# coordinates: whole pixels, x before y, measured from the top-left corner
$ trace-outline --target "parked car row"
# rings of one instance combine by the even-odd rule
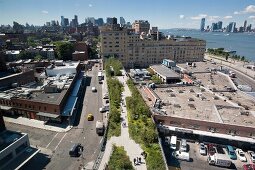
[[[252,163],[250,164],[238,164],[239,167],[242,166],[244,170],[255,170],[255,152],[253,151],[247,151],[247,155],[241,148],[236,148],[230,145],[221,145],[209,143],[200,143],[199,146],[199,151],[200,155],[205,156],[207,156],[207,160],[209,165],[213,165],[223,167],[231,167],[238,162],[233,161],[236,160],[240,160],[242,162]],[[172,156],[180,160],[190,161],[190,159],[189,150],[193,148],[188,149],[188,145],[186,139],[182,139],[178,141],[177,136],[173,136],[169,137],[165,137],[165,142],[169,144],[171,150],[173,150]],[[179,144],[177,147],[177,140]]]

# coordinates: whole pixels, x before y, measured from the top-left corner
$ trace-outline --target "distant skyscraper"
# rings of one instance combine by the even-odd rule
[[[236,23],[234,22],[230,22],[227,28],[227,31],[230,32],[235,32],[236,28]]]
[[[111,24],[117,24],[117,18],[113,17],[112,19],[113,23]]]
[[[212,31],[216,31],[218,28],[217,23],[212,23],[211,29]]]
[[[122,17],[120,17],[120,25],[122,26],[126,24],[125,19]]]
[[[64,27],[69,26],[69,19],[68,18],[64,18]]]
[[[78,25],[78,16],[76,15],[74,15],[74,23],[73,23],[76,28]]]
[[[205,23],[205,18],[202,18],[201,21],[200,30],[203,31],[204,31]]]
[[[223,22],[222,21],[218,21],[217,25],[217,29],[220,30],[222,30],[222,26]]]
[[[244,23],[244,33],[247,29],[247,20],[245,20]]]
[[[61,16],[61,26],[64,27],[65,26],[64,23],[64,16]]]
[[[104,23],[103,18],[99,18],[95,20],[95,24],[98,26],[103,26]]]
[[[95,25],[95,18],[93,17],[88,17],[86,18],[85,19],[85,23],[88,23],[86,24],[91,23],[94,25]]]
[[[112,24],[113,22],[113,18],[109,17],[106,18],[106,23],[108,24]]]

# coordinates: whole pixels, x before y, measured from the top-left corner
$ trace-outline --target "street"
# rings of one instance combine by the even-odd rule
[[[76,116],[77,120],[75,121],[74,126],[71,130],[66,133],[60,133],[28,127],[14,124],[6,123],[7,129],[21,132],[28,133],[31,145],[32,145],[41,149],[41,153],[36,156],[28,163],[22,168],[28,170],[31,169],[38,169],[38,167],[57,170],[70,169],[70,170],[79,169],[83,165],[85,165],[89,163],[92,168],[93,163],[96,158],[99,151],[99,145],[102,138],[96,134],[95,128],[97,120],[102,120],[103,116],[99,111],[99,109],[102,105],[102,85],[99,84],[97,76],[99,67],[93,67],[93,69],[87,73],[88,77],[86,81],[87,86],[86,87],[82,110],[79,114],[79,110]],[[81,143],[84,147],[83,155],[78,158],[74,158],[69,156],[69,150],[74,143]],[[87,115],[90,113],[94,115],[94,121],[87,121]],[[95,94],[90,90],[93,86],[96,87],[97,91]]]

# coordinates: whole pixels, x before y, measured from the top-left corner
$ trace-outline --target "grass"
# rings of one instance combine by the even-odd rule
[[[108,163],[108,169],[111,170],[134,170],[133,165],[132,167],[132,163],[127,155],[126,150],[125,152],[124,147],[118,147],[114,145],[113,146],[113,150],[112,154]]]
[[[142,145],[143,150],[147,153],[146,161],[147,167],[148,170],[160,170],[165,169],[165,164],[162,156],[161,149],[159,145],[157,136],[158,136],[155,125],[152,120],[150,111],[139,92],[131,80],[128,80],[128,85],[132,93],[132,97],[127,97],[126,100],[127,104],[128,116],[129,131],[130,137],[138,143]]]
[[[120,111],[121,93],[123,90],[123,86],[116,78],[112,78],[110,77],[108,78],[107,79],[107,83],[109,92],[110,102],[110,110],[109,119],[108,130],[108,134],[107,132],[108,139],[112,136],[120,136],[121,132],[121,115]]]

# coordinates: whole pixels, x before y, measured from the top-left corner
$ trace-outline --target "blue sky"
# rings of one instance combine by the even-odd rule
[[[201,16],[206,18],[206,25],[211,25],[212,22],[223,21],[223,26],[226,26],[229,22],[233,21],[237,22],[237,26],[243,25],[245,19],[254,26],[255,24],[255,0],[159,0],[155,1],[147,0],[73,0],[0,0],[0,24],[12,24],[13,20],[25,25],[26,21],[30,24],[39,25],[43,25],[46,21],[55,20],[60,20],[60,16],[63,15],[69,19],[73,18],[76,13],[78,16],[79,23],[84,22],[85,17],[94,17],[96,18],[101,17],[103,18],[116,16],[119,20],[120,15],[124,17],[126,21],[132,22],[137,19],[148,19],[152,26],[157,26],[162,29],[163,28],[199,28]]]

